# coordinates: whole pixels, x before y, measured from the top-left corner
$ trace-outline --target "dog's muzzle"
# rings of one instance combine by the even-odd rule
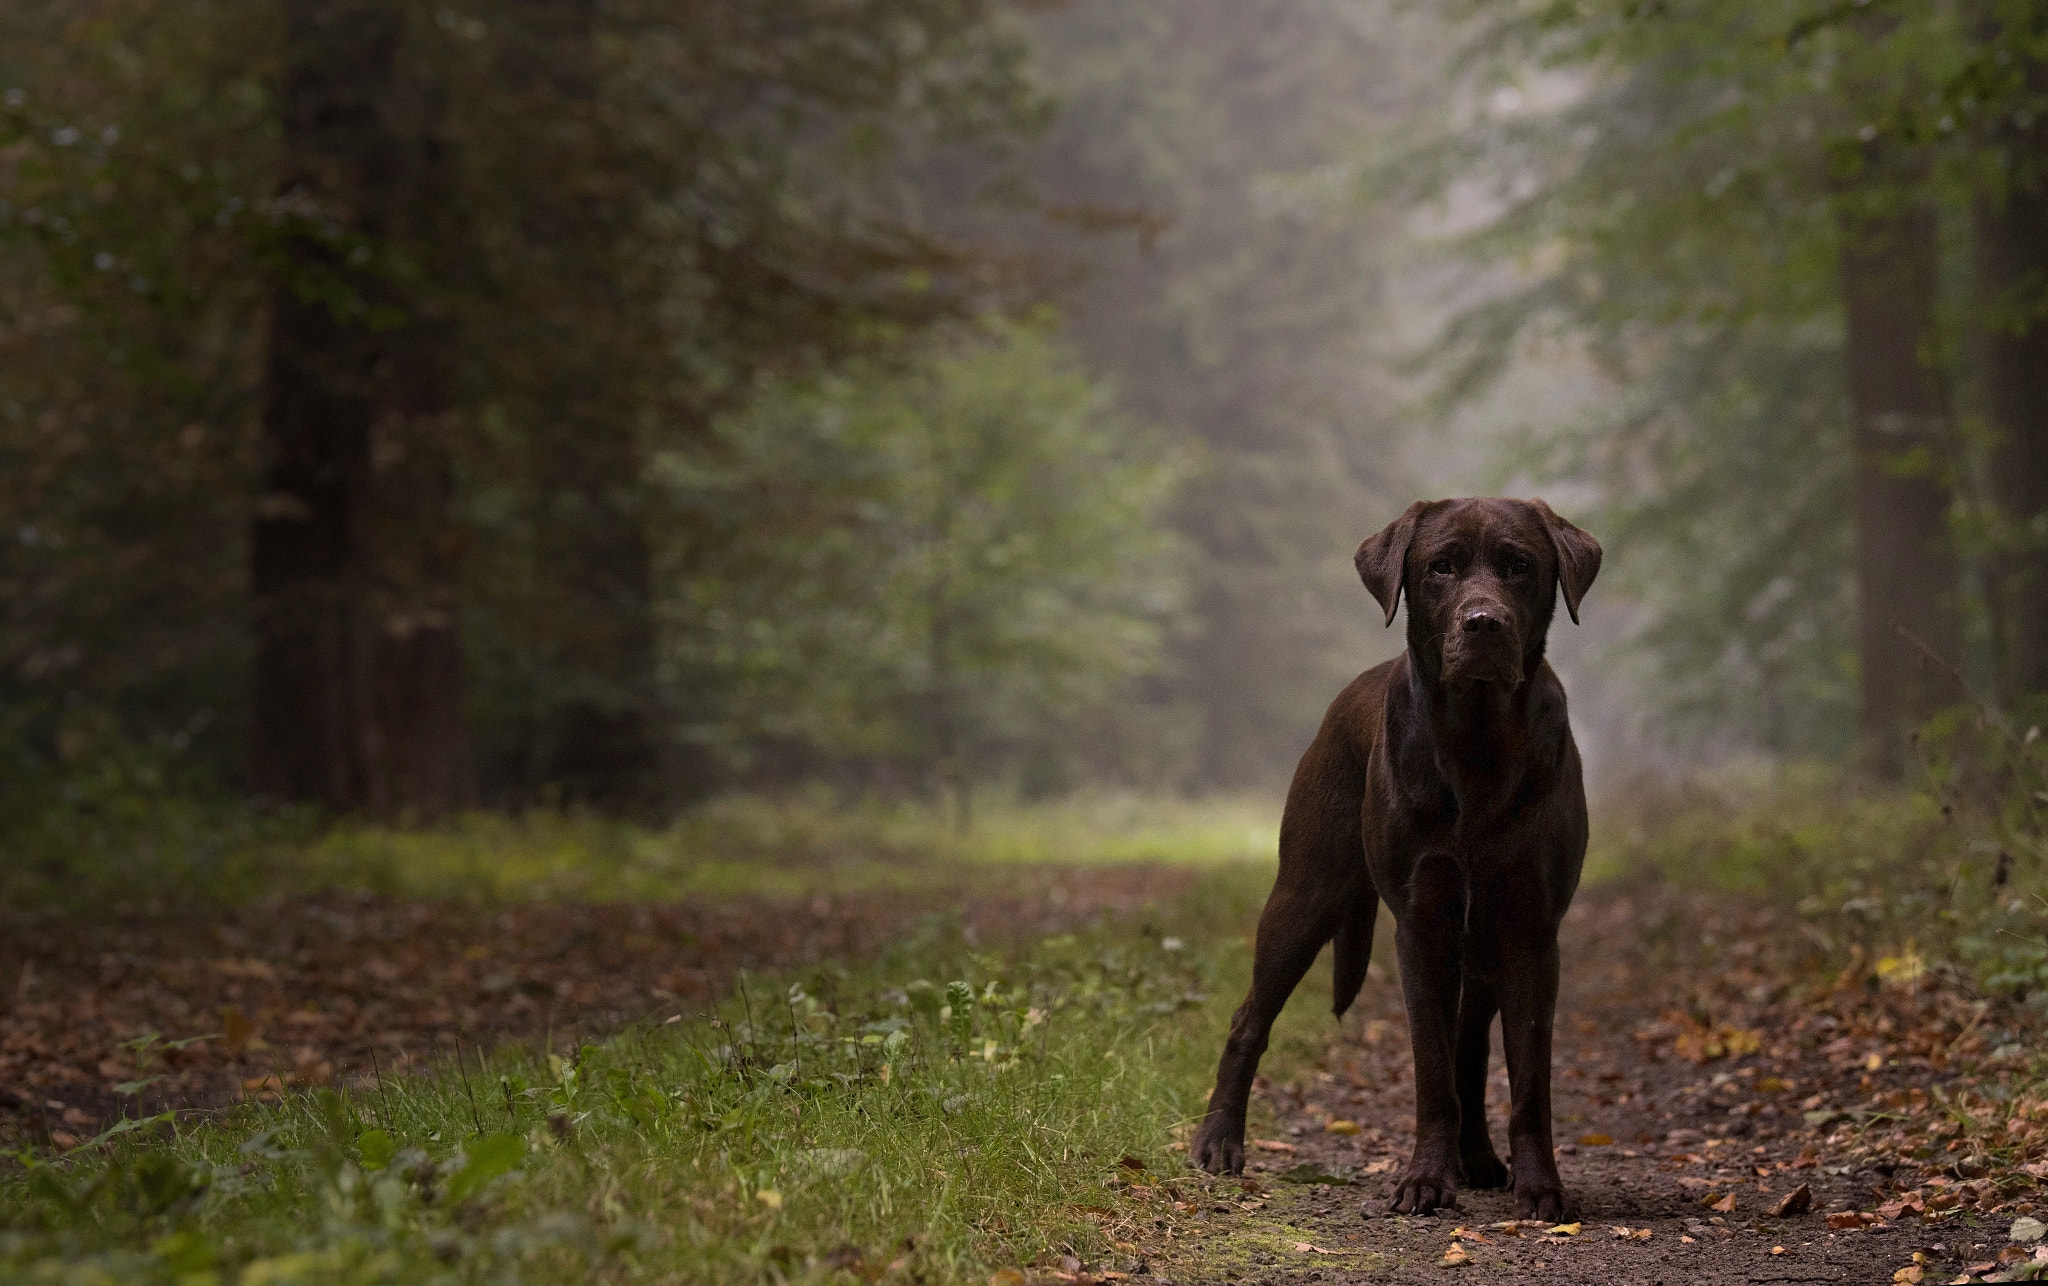
[[[1471,604],[1458,612],[1455,626],[1446,636],[1444,652],[1444,675],[1447,680],[1519,685],[1523,679],[1519,633],[1508,614],[1495,604]]]

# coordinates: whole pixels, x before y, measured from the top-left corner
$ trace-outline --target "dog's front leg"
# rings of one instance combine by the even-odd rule
[[[1503,969],[1500,993],[1504,1048],[1511,1082],[1510,1145],[1516,1217],[1561,1222],[1576,1217],[1576,1205],[1562,1185],[1553,1150],[1551,1085],[1553,1024],[1559,977],[1559,956],[1554,925],[1533,924],[1511,928],[1503,935]]]
[[[1498,1011],[1493,962],[1472,960],[1473,951],[1485,952],[1484,945],[1468,941],[1459,1011],[1459,1032],[1457,1040],[1457,1095],[1460,1107],[1460,1155],[1462,1180],[1468,1188],[1495,1189],[1509,1186],[1509,1171],[1499,1159],[1491,1140],[1486,1111],[1486,1087],[1489,1068],[1491,1025]]]
[[[1462,975],[1462,941],[1465,897],[1463,875],[1448,858],[1424,857],[1414,867],[1406,910],[1397,922],[1397,944],[1411,1037],[1417,1106],[1415,1144],[1409,1167],[1396,1187],[1392,1208],[1396,1213],[1418,1214],[1456,1205],[1461,1118],[1456,1075],[1455,1054]]]

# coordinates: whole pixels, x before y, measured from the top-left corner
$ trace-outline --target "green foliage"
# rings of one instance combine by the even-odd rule
[[[14,6],[0,20],[0,532],[0,704],[8,712],[0,737],[10,751],[61,760],[78,727],[111,721],[140,742],[176,742],[224,767],[247,644],[237,607],[246,564],[247,499],[256,475],[252,435],[261,347],[259,259],[276,144],[269,121],[270,23],[240,7],[197,3],[145,11],[139,4]]]
[[[70,745],[67,757],[52,764],[17,755],[0,795],[0,905],[17,912],[70,912],[167,902],[241,901],[291,884],[294,859],[321,833],[320,819],[302,810],[263,811],[225,795],[179,751],[139,746],[116,734],[101,742]]]
[[[780,980],[750,976],[710,1014],[634,1030],[571,1055],[523,1056],[239,1108],[166,1134],[140,1130],[58,1159],[24,1155],[0,1171],[0,1273],[12,1281],[219,1282],[489,1280],[583,1281],[599,1275],[670,1274],[696,1281],[755,1281],[891,1262],[943,1279],[977,1277],[1064,1248],[1100,1261],[1114,1254],[1104,1229],[1081,1208],[1117,1208],[1120,1158],[1134,1155],[1172,1182],[1199,1187],[1206,1179],[1175,1177],[1168,1132],[1197,1112],[1230,992],[1242,985],[1248,955],[1234,937],[1168,941],[1165,933],[1247,921],[1265,873],[1249,867],[1215,878],[1196,899],[1156,920],[1044,940],[1010,957],[977,953],[945,935],[901,944],[889,958],[854,970],[831,965]]]
[[[811,371],[967,310],[960,253],[940,250],[882,207],[895,145],[906,138],[962,140],[1029,124],[1042,108],[1023,79],[1015,28],[986,0],[840,4],[798,0],[730,9],[485,0],[460,12],[411,0],[361,0],[403,44],[383,85],[382,126],[432,160],[413,192],[377,191],[395,221],[304,181],[308,158],[286,156],[280,79],[291,65],[289,6],[120,3],[11,7],[0,23],[0,542],[0,689],[12,748],[42,759],[82,710],[144,742],[182,737],[221,779],[237,776],[247,719],[249,529],[262,511],[258,449],[270,304],[290,296],[382,328],[424,325],[445,348],[450,414],[433,416],[432,441],[382,441],[379,476],[424,448],[449,462],[455,536],[416,549],[434,533],[380,528],[379,574],[443,560],[471,617],[477,739],[500,792],[536,796],[547,786],[546,742],[569,711],[651,711],[656,705],[646,556],[646,455],[700,443],[706,420],[742,399],[760,370]]]
[[[1742,892],[1797,907],[1813,945],[1835,958],[1949,960],[1969,971],[1985,990],[2048,1005],[2048,751],[2037,725],[2016,726],[1958,714],[1938,720],[1918,737],[1929,771],[1923,791],[1883,790],[1854,784],[1834,769],[1800,767],[1762,778],[1729,775],[1659,799],[1639,800],[1634,816],[1607,816],[1589,857],[1588,878],[1642,875]]]
[[[673,653],[691,688],[718,695],[689,732],[732,759],[795,754],[867,765],[900,765],[912,781],[965,781],[1020,764],[1044,777],[1077,752],[1077,726],[1100,725],[1107,707],[1158,666],[1166,631],[1184,609],[1182,549],[1162,519],[1189,470],[1188,455],[1124,418],[1044,326],[989,322],[931,345],[925,359],[901,368],[869,367],[763,389],[744,412],[721,421],[714,449],[661,456],[654,469],[674,508],[679,532],[671,557]]]
[[[1502,472],[1597,484],[1601,539],[1627,556],[1612,560],[1617,588],[1650,609],[1640,637],[1659,679],[1651,694],[1693,739],[1737,739],[1793,755],[1837,752],[1849,743],[1855,716],[1849,430],[1841,366],[1836,219],[1819,140],[1834,110],[1797,61],[1767,50],[1781,11],[1705,4],[1636,12],[1601,4],[1571,7],[1483,6],[1466,60],[1471,114],[1449,139],[1401,161],[1424,190],[1476,192],[1489,217],[1458,246],[1481,265],[1515,264],[1515,272],[1451,322],[1431,355],[1447,405],[1482,396],[1534,341],[1586,357],[1609,385],[1572,423],[1518,423]]]
[[[1650,610],[1641,637],[1660,679],[1652,692],[1697,740],[1734,740],[1792,756],[1839,752],[1853,735],[1855,668],[1851,462],[1840,300],[1844,228],[1926,203],[1944,212],[1951,272],[1967,263],[1970,212],[2040,178],[2040,152],[2028,132],[2044,103],[2029,75],[2048,13],[2035,3],[1871,7],[1816,2],[1761,7],[1717,0],[1655,5],[1597,2],[1472,4],[1463,112],[1456,126],[1388,169],[1395,191],[1457,194],[1484,216],[1458,247],[1489,276],[1480,300],[1445,329],[1432,356],[1447,405],[1479,398],[1537,342],[1585,356],[1606,385],[1574,424],[1524,423],[1503,472],[1595,484],[1604,501],[1600,532],[1628,556],[1614,560],[1617,584]],[[2023,327],[2044,305],[2013,281],[1993,301],[1951,288],[1922,358],[1946,373],[1967,413],[1972,395],[1964,337],[1972,326]],[[1966,414],[1961,476],[1954,521],[1966,553],[1999,548],[1986,487],[1970,473],[1986,427]]]
[[[1320,5],[1281,0],[1188,0],[1174,7],[1081,0],[1043,7],[1032,19],[1041,79],[1061,110],[1021,162],[1055,223],[1003,229],[1057,264],[1073,264],[1076,280],[1063,295],[1076,347],[1138,417],[1203,450],[1205,467],[1174,507],[1171,520],[1193,546],[1190,620],[1172,637],[1167,668],[1150,685],[1160,727],[1141,747],[1191,786],[1233,789],[1282,783],[1337,690],[1399,645],[1379,629],[1349,561],[1356,544],[1416,497],[1414,473],[1401,458],[1403,394],[1393,373],[1405,301],[1389,297],[1388,279],[1404,260],[1403,212],[1357,202],[1346,180],[1357,147],[1400,126],[1409,104],[1437,93],[1425,48],[1435,29],[1394,3]]]
[[[694,895],[805,895],[816,891],[925,888],[974,867],[978,880],[1027,886],[1046,865],[1138,862],[1213,865],[1265,860],[1276,849],[1277,802],[1261,797],[1186,800],[1136,795],[1083,794],[1029,804],[994,796],[978,808],[973,828],[963,834],[942,809],[906,800],[872,798],[851,806],[820,794],[779,799],[729,795],[697,805],[659,828],[591,813],[470,814],[428,829],[325,824],[309,813],[266,814],[201,791],[167,789],[146,763],[119,774],[111,756],[93,759],[93,773],[43,778],[44,788],[18,795],[19,810],[0,816],[0,844],[11,858],[0,870],[0,904],[22,914],[100,914],[151,905],[231,905],[276,896],[351,889],[400,898],[496,902],[661,900]]]

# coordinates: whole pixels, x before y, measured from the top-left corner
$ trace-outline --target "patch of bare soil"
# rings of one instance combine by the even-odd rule
[[[1064,931],[1105,912],[1130,912],[1179,896],[1196,876],[1185,868],[1125,866],[1002,871],[970,888],[942,879],[920,894],[881,892],[785,899],[700,899],[664,905],[529,904],[493,909],[336,895],[203,913],[159,914],[93,922],[0,918],[0,1145],[74,1146],[118,1119],[178,1107],[208,1107],[300,1086],[353,1082],[513,1042],[567,1048],[638,1019],[697,1009],[731,993],[738,972],[862,958],[919,933],[955,932],[990,942]]]
[[[1460,1208],[1435,1218],[1395,1217],[1387,1208],[1412,1143],[1413,1083],[1399,988],[1378,969],[1310,1077],[1259,1087],[1271,1120],[1241,1183],[1182,1176],[1136,1186],[1161,1216],[1132,1230],[1172,1281],[1696,1284],[1937,1282],[2026,1279],[2048,1267],[2038,1242],[2008,1240],[2015,1220],[2043,1213],[2048,1100],[2022,1077],[2022,1020],[1970,995],[1959,980],[1911,961],[1890,961],[1883,980],[1863,963],[1816,983],[1795,922],[1781,914],[1657,890],[1600,890],[1584,895],[1567,922],[1554,1097],[1562,1174],[1583,1208],[1577,1225],[1516,1224],[1507,1191],[1461,1191]],[[1489,1113],[1497,1145],[1505,1143],[1506,1083],[1497,1047]]]

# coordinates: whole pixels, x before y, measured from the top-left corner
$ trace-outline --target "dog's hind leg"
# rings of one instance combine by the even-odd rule
[[[1257,933],[1251,990],[1233,1016],[1207,1112],[1190,1147],[1190,1161],[1212,1173],[1240,1174],[1244,1163],[1243,1137],[1251,1085],[1277,1015],[1335,929],[1330,904],[1303,891],[1276,886],[1261,916]]]
[[[1366,977],[1371,957],[1379,902],[1370,880],[1361,874],[1350,905],[1338,924],[1333,941],[1333,1014],[1341,1019],[1356,998]]]
[[[1251,1086],[1276,1017],[1323,947],[1336,934],[1360,898],[1359,884],[1367,883],[1361,837],[1362,770],[1338,731],[1328,722],[1299,765],[1281,822],[1279,871],[1257,927],[1250,992],[1233,1017],[1206,1114],[1190,1146],[1190,1162],[1214,1173],[1240,1173],[1244,1163],[1244,1130]],[[1362,974],[1365,955],[1352,951],[1355,968]]]

